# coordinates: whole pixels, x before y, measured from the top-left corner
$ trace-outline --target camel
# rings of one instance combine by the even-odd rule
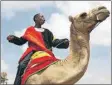
[[[27,80],[25,84],[41,84],[39,85],[46,84],[57,84],[55,85],[62,84],[70,84],[72,85],[79,81],[83,76],[87,69],[90,56],[90,47],[89,42],[90,38],[90,34],[95,27],[96,29],[96,25],[100,25],[97,23],[100,23],[105,20],[106,20],[107,17],[109,17],[109,13],[110,14],[107,8],[103,6],[99,6],[91,10],[87,13],[88,12],[84,12],[75,16],[76,17],[70,16],[69,15],[69,19],[71,23],[70,28],[70,41],[69,48],[70,46],[69,54],[66,58],[55,63],[51,65],[47,68],[40,74],[36,74],[36,73],[30,76]]]

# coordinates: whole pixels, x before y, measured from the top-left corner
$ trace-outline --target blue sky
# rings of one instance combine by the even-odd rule
[[[69,29],[70,23],[68,19],[68,15],[70,15],[75,16],[75,15],[84,11],[88,11],[90,9],[100,5],[104,5],[105,6],[111,11],[111,2],[109,1],[90,1],[92,2],[87,1],[81,2],[83,1],[77,2],[79,1],[63,1],[65,2],[61,1],[32,1],[28,2],[24,1],[20,2],[15,1],[2,1],[1,4],[1,18],[1,57],[1,70],[7,72],[9,80],[8,83],[12,84],[14,80],[16,73],[18,62],[19,59],[22,54],[26,48],[27,46],[27,42],[26,44],[22,46],[18,46],[10,43],[6,40],[6,38],[9,34],[13,34],[17,36],[21,36],[24,32],[25,29],[29,26],[34,25],[33,19],[32,19],[35,14],[37,13],[41,13],[45,16],[46,20],[46,23],[42,26],[45,27],[52,31],[55,37],[60,39],[64,38],[68,38],[69,40]],[[110,17],[103,22],[91,33],[90,46],[91,51],[89,64],[88,67],[88,68],[85,74],[78,83],[79,84],[110,84],[111,82],[111,17]],[[54,48],[53,51],[55,55],[59,58],[64,59],[69,53],[69,49],[60,49]]]

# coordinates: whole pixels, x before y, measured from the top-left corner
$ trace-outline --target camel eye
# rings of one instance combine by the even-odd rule
[[[80,15],[81,18],[85,18],[87,15],[87,13],[85,12]]]

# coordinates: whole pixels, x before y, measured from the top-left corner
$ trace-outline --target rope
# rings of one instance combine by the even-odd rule
[[[63,42],[57,44],[55,47],[56,47],[63,43],[65,41],[61,41]],[[52,48],[51,46],[51,48],[44,50],[44,52],[48,50],[51,50]],[[42,51],[38,54],[43,53],[43,51]]]

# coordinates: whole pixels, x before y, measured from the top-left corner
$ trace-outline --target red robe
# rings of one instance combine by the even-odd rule
[[[51,56],[43,56],[43,57],[32,60],[29,62],[27,68],[25,70],[23,75],[22,76],[22,80],[21,84],[25,84],[26,81],[30,75],[43,69],[44,68],[48,67],[49,65],[58,60],[59,59],[56,59],[53,53],[45,47],[44,41],[42,36],[41,32],[37,32],[34,28],[33,26],[32,26],[28,28],[23,36],[24,39],[28,40],[29,44],[29,46],[22,56],[19,61],[20,62],[25,58],[27,54],[31,52],[33,50],[42,51],[46,52]],[[34,64],[38,64],[34,66],[33,67]]]
[[[19,62],[23,60],[25,56],[33,50],[37,50],[42,51],[40,50],[44,51],[43,50],[49,53],[53,56],[55,55],[51,52],[51,51],[46,48],[44,42],[41,32],[37,32],[32,25],[31,27],[27,28],[26,32],[25,33],[22,37],[27,40],[28,40],[29,44],[29,46],[25,52],[23,54],[19,61]]]

